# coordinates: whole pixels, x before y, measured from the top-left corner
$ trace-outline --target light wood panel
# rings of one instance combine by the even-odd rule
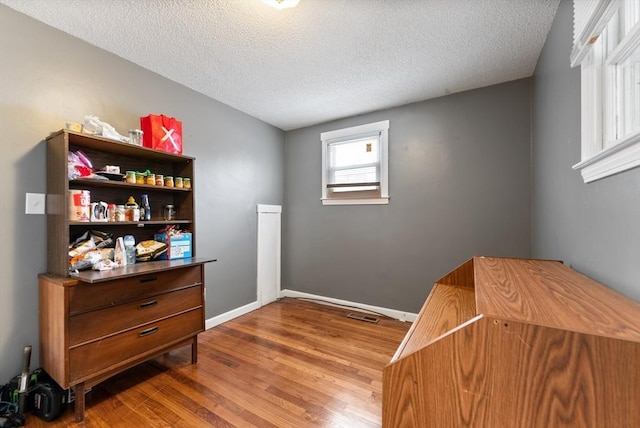
[[[570,427],[640,427],[640,411],[636,405],[640,393],[640,304],[588,278],[556,261],[476,257],[443,278],[448,285],[436,284],[402,346],[384,371],[383,426],[391,428],[414,427],[477,427],[481,428]],[[474,288],[467,287],[472,277]]]
[[[376,324],[346,318],[350,310],[291,299],[284,299],[201,333],[198,337],[199,351],[197,364],[190,365],[190,353],[188,348],[176,350],[133,368],[97,385],[87,397],[85,423],[74,425],[72,407],[58,420],[48,424],[29,414],[27,426],[40,427],[84,426],[89,427],[195,427],[202,426],[225,427],[379,427],[381,423],[382,389],[382,370],[408,330],[411,324],[383,318]]]

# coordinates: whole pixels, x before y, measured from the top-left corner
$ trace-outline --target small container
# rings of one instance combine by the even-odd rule
[[[175,218],[175,210],[174,205],[166,205],[164,209],[163,216],[164,220],[167,221],[173,221]]]
[[[136,182],[136,172],[134,171],[126,171],[125,180],[128,183],[135,184]]]
[[[162,174],[155,174],[155,185],[158,186],[164,186],[164,178]]]
[[[131,195],[125,205],[125,221],[132,221],[136,222],[140,220],[140,212],[139,205],[134,201],[136,200]]]
[[[143,173],[137,172],[135,173],[136,179],[136,184],[145,184],[145,174]]]
[[[131,235],[125,235],[123,240],[124,242],[126,259],[127,265],[131,264],[135,264],[136,260],[135,242],[135,238]]]
[[[164,185],[167,187],[174,187],[174,185],[173,176],[165,176],[164,179]]]
[[[177,188],[183,188],[183,181],[182,177],[175,177],[174,182],[174,186]]]
[[[116,220],[116,205],[114,204],[108,204],[108,209],[107,207],[108,213],[108,221],[111,222],[115,222]]]
[[[191,182],[190,178],[183,178],[183,187],[187,189],[190,189],[191,187]]]
[[[123,205],[117,205],[115,211],[115,221],[118,222],[125,221],[125,206]]]
[[[156,179],[155,174],[151,173],[148,173],[146,176],[146,184],[149,185],[155,185],[156,183]]]
[[[129,131],[129,141],[130,143],[138,146],[142,146],[143,135],[143,131],[138,129],[132,129],[130,130]]]

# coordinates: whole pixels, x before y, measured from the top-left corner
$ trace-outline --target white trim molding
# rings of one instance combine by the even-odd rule
[[[323,198],[322,201],[323,205],[366,205],[385,204],[389,204],[389,197],[382,197],[380,198],[364,198],[360,199],[356,198],[348,199],[341,199]]]
[[[257,211],[255,212],[262,213],[281,213],[282,211],[282,206],[280,205],[273,205],[257,204]]]
[[[306,293],[293,290],[286,289],[281,291],[280,296],[303,299],[307,299],[330,305],[353,307],[366,312],[374,314],[380,314],[405,322],[414,322],[417,318],[418,314],[391,309],[354,302]]]
[[[573,166],[573,170],[579,170],[585,183],[591,182],[635,167],[640,166],[640,133],[608,149],[604,150],[592,157]]]
[[[207,330],[223,323],[231,320],[240,316],[248,313],[260,308],[260,304],[256,301],[243,306],[213,317],[205,321],[205,329]]]

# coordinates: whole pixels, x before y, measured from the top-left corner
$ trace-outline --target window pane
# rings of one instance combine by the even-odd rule
[[[374,164],[379,162],[379,145],[377,137],[330,144],[328,147],[328,155],[330,168],[339,168],[360,165]]]
[[[626,136],[640,131],[640,45],[634,51],[627,59],[616,66],[617,70],[617,79],[618,83],[617,88],[619,120],[618,129],[619,129],[618,138],[623,138]]]

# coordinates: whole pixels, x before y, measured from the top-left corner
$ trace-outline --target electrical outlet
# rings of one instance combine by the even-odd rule
[[[37,193],[26,193],[25,204],[25,214],[45,214],[45,194]]]

